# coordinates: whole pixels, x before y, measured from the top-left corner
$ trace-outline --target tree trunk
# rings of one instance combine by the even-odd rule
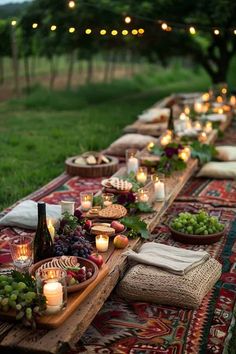
[[[11,40],[12,58],[12,64],[14,76],[14,89],[16,94],[19,95],[20,91],[19,84],[19,67],[18,54],[18,50],[16,36],[15,30],[14,26],[11,26]]]
[[[92,82],[93,76],[93,59],[91,56],[88,60],[87,65],[87,74],[86,83],[89,84]]]
[[[4,84],[4,58],[2,57],[0,57],[0,85]]]
[[[70,90],[71,88],[73,73],[74,69],[75,57],[76,52],[74,51],[72,51],[69,56],[69,63],[68,70],[67,83],[66,87],[67,85],[67,90]]]
[[[116,61],[116,55],[114,49],[112,52],[111,50],[110,57],[110,68],[109,77],[110,77],[109,81],[112,81],[115,77]]]
[[[104,63],[105,61],[104,70],[104,77],[103,81],[106,83],[110,82],[109,81],[110,64],[110,57],[107,55],[105,58]]]
[[[55,61],[53,56],[49,58],[50,64],[50,89],[53,90],[54,88],[55,81],[57,73],[57,71]]]
[[[30,75],[29,62],[29,58],[28,56],[24,56],[24,69],[25,75],[26,91],[29,92],[30,90]]]
[[[36,63],[37,59],[36,55],[33,54],[32,58],[31,59],[31,77],[35,79],[36,73]]]

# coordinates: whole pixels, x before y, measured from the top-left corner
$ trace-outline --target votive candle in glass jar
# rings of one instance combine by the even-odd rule
[[[109,236],[105,235],[97,235],[96,238],[96,248],[98,252],[106,252],[108,250],[109,244]]]
[[[141,183],[143,185],[146,183],[148,176],[147,168],[145,167],[139,167],[138,172],[137,170],[136,178],[137,182]]]
[[[138,190],[138,193],[137,197],[139,202],[142,202],[147,203],[149,200],[149,193],[147,189],[142,188]]]
[[[60,268],[46,268],[37,270],[35,275],[36,279],[36,283],[37,293],[46,297],[46,307],[45,314],[49,315],[51,314],[55,314],[61,311],[66,307],[67,299],[67,285],[66,281],[67,275],[66,271]]]
[[[161,201],[165,200],[166,193],[165,192],[165,176],[162,174],[153,174],[151,177],[153,184],[154,184],[155,198],[156,201]]]
[[[33,237],[27,236],[18,236],[11,238],[9,241],[10,250],[13,262],[14,265],[17,270],[23,271],[27,271],[33,262]]]
[[[102,197],[103,207],[107,207],[113,204],[114,196],[114,194],[110,193],[102,193]]]
[[[88,211],[92,208],[93,202],[93,193],[91,192],[81,192],[80,195],[81,208],[84,212]]]
[[[139,161],[137,157],[136,158],[137,150],[138,149],[127,149],[126,152],[126,162],[127,172],[129,175],[132,171],[135,175],[137,173],[139,166]]]

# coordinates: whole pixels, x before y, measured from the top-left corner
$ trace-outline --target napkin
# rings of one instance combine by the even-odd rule
[[[220,121],[222,122],[226,121],[227,116],[225,115],[227,114],[206,114],[208,115],[203,115],[201,118],[205,120],[211,121],[212,122],[216,122]]]
[[[139,263],[155,266],[174,274],[180,275],[184,275],[197,266],[203,263],[211,257],[206,251],[193,251],[175,247],[157,243],[153,242],[148,242],[141,246],[139,253],[129,250],[123,254],[127,256],[131,259]]]
[[[139,121],[145,123],[151,123],[156,121],[161,120],[165,117],[168,118],[170,114],[170,109],[168,108],[153,108],[146,111],[142,114],[138,116]]]

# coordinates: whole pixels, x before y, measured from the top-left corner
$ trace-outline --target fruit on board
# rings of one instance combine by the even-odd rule
[[[92,225],[92,221],[88,219],[88,220],[85,221],[84,225],[84,229],[89,232],[91,229]]]
[[[115,248],[123,249],[124,248],[128,245],[129,242],[128,237],[122,234],[120,234],[116,236],[115,237],[113,241]]]
[[[125,227],[123,224],[118,221],[112,221],[111,226],[111,227],[115,229],[116,232],[120,232],[124,231]]]
[[[94,262],[99,268],[103,265],[104,261],[102,255],[101,255],[97,253],[95,253],[91,254],[89,257],[88,255],[88,259]]]
[[[201,210],[197,213],[193,213],[185,212],[180,213],[177,217],[173,219],[171,223],[171,227],[175,230],[186,234],[199,235],[208,235],[218,233],[224,230],[225,225],[219,222],[218,218],[215,216],[210,216],[205,210]]]

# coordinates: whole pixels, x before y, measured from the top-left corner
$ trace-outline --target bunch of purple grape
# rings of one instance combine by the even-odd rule
[[[93,250],[92,246],[89,241],[84,238],[83,236],[73,235],[69,234],[71,235],[60,235],[55,237],[54,242],[54,255],[57,256],[68,255],[86,258],[93,252]]]

